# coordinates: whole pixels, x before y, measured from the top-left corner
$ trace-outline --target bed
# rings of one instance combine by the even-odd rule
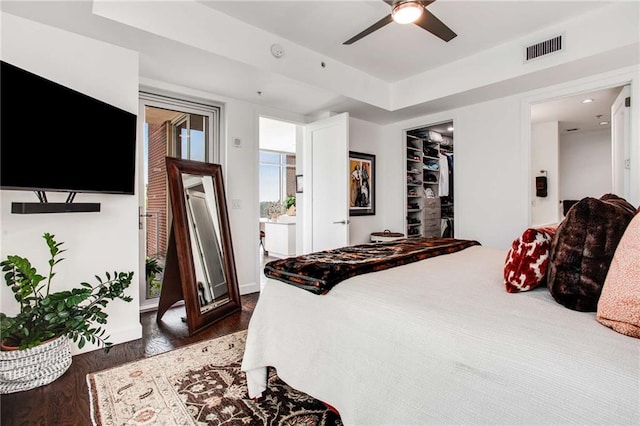
[[[640,424],[640,341],[618,333],[597,322],[593,312],[577,312],[558,304],[544,287],[516,294],[505,292],[503,274],[506,250],[476,245],[459,251],[349,278],[339,283],[326,294],[318,295],[275,279],[267,279],[250,321],[242,369],[246,373],[250,397],[259,398],[265,389],[267,367],[274,367],[281,378],[290,385],[336,408],[346,425],[453,424]]]

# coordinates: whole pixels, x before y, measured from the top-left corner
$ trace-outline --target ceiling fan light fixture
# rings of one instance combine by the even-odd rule
[[[400,24],[407,24],[415,22],[422,14],[424,9],[423,5],[418,1],[401,1],[396,4],[393,8],[392,12],[392,16],[394,21]]]

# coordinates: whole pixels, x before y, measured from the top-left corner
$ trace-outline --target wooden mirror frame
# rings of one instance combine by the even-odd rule
[[[166,164],[170,199],[173,218],[170,233],[166,262],[157,314],[158,323],[166,311],[178,301],[184,300],[188,328],[190,336],[229,315],[241,310],[241,304],[238,284],[221,166],[217,164],[167,157]],[[218,211],[223,268],[227,286],[229,301],[202,313],[199,299],[192,247],[191,228],[188,221],[183,174],[206,176],[212,176],[216,206]]]

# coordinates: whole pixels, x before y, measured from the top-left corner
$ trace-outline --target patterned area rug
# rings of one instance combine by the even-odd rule
[[[319,401],[286,385],[277,375],[274,369],[269,369],[268,389],[258,402],[248,398],[245,375],[240,369],[246,338],[246,330],[215,339],[200,342],[145,359],[87,375],[91,406],[91,414],[94,425],[257,425],[342,425],[340,418]]]

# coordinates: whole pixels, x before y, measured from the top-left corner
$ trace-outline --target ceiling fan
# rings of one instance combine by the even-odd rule
[[[402,24],[413,23],[447,42],[457,36],[451,29],[425,8],[436,0],[382,0],[386,3],[392,6],[392,13],[388,15],[358,34],[343,43],[343,45],[349,45],[394,21]]]

